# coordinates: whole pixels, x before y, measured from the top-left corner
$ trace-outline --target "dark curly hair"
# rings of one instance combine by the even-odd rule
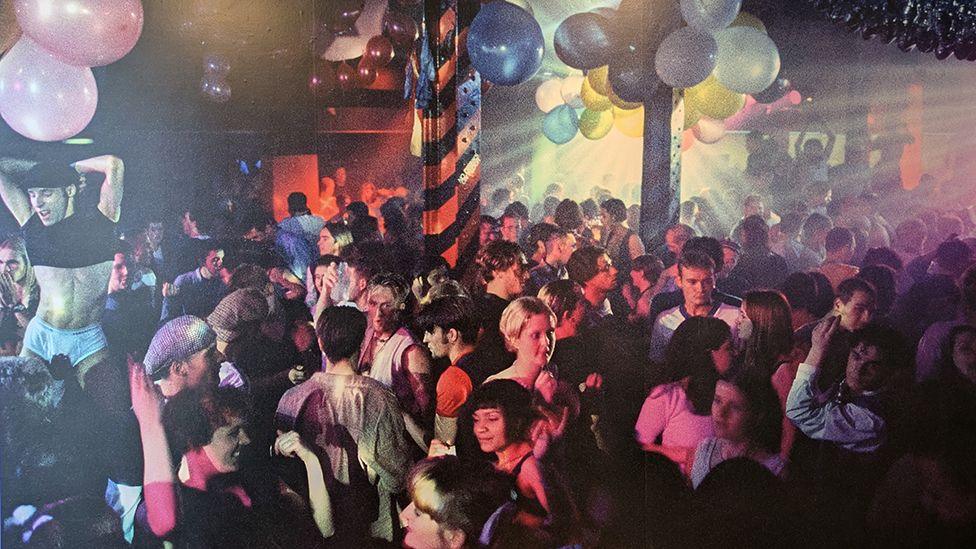
[[[180,456],[189,450],[202,447],[210,443],[214,432],[220,427],[228,425],[235,418],[245,419],[245,424],[251,415],[251,405],[247,396],[238,389],[226,387],[206,392],[190,391],[183,391],[168,401],[163,411],[163,422],[167,437],[174,455]]]

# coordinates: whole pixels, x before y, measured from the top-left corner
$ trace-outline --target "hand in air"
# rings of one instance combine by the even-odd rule
[[[277,438],[274,444],[274,451],[276,455],[280,455],[286,457],[296,457],[303,460],[313,452],[301,439],[300,435],[295,431],[282,432],[279,429]]]
[[[161,425],[161,419],[162,401],[159,394],[146,373],[144,365],[133,360],[131,355],[128,360],[130,388],[133,412],[141,425],[157,424]]]
[[[814,329],[812,334],[811,343],[812,347],[817,347],[821,349],[825,348],[829,343],[831,339],[836,332],[840,324],[840,316],[831,316],[821,321],[820,321]]]
[[[0,275],[0,306],[5,307],[13,307],[18,303],[16,282],[14,282],[11,274],[5,272]]]

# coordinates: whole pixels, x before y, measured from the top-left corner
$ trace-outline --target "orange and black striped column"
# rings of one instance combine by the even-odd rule
[[[472,67],[466,51],[466,38],[469,27],[480,6],[478,0],[426,0],[424,11],[425,38],[433,58],[436,74],[431,85],[431,99],[420,114],[423,143],[422,147],[424,192],[425,202],[423,220],[425,251],[428,255],[441,255],[456,270],[464,269],[477,252],[480,211],[480,179],[481,77]]]

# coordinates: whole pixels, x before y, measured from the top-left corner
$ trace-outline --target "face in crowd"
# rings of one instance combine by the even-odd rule
[[[882,361],[883,356],[878,347],[860,342],[850,351],[846,368],[846,385],[855,393],[861,393],[879,390],[887,378],[885,366]]]
[[[540,368],[544,367],[551,357],[555,347],[555,328],[549,315],[538,314],[530,316],[515,340],[510,342],[511,346],[515,349],[517,357],[521,359],[529,358],[528,363],[535,367]]]
[[[529,273],[527,268],[527,264],[524,257],[522,257],[507,269],[493,273],[494,279],[502,282],[505,291],[509,296],[518,297],[523,293],[525,284],[527,282]]]
[[[609,255],[603,254],[597,258],[596,262],[597,274],[587,284],[589,287],[591,285],[601,292],[609,292],[615,289],[618,283],[617,279],[618,271],[613,265]]]
[[[113,293],[127,289],[129,286],[127,260],[125,254],[121,253],[116,253],[114,257],[109,284],[109,293]]]
[[[210,443],[203,448],[208,457],[212,460],[218,471],[222,473],[228,473],[236,471],[240,468],[240,457],[242,449],[250,444],[251,440],[246,432],[246,421],[239,417],[231,417],[228,424],[217,428],[212,435]]]
[[[44,226],[49,226],[59,222],[72,213],[73,200],[76,190],[74,184],[67,187],[41,188],[28,188],[28,195],[33,209]]]
[[[486,408],[476,410],[473,415],[474,434],[482,451],[486,453],[493,453],[501,450],[509,444],[506,434],[506,427],[504,415],[501,409],[497,408]]]
[[[501,221],[500,234],[502,239],[511,242],[518,242],[521,229],[521,221],[518,217],[503,217]]]
[[[682,292],[686,306],[693,306],[698,307],[710,305],[712,301],[712,296],[715,286],[715,279],[713,270],[705,268],[687,267],[679,268],[679,276],[677,280],[677,284]]]
[[[335,240],[328,228],[324,228],[320,231],[317,243],[320,256],[335,254]]]
[[[394,331],[398,326],[399,311],[404,308],[404,304],[397,302],[391,289],[384,286],[376,286],[369,290],[367,301],[367,314],[370,322],[375,333],[380,334]]]
[[[835,299],[834,309],[835,313],[840,317],[840,326],[849,331],[855,331],[863,327],[869,323],[876,308],[875,300],[869,295],[861,291],[854,291],[850,299],[845,303],[839,298]]]
[[[0,248],[0,269],[2,273],[10,276],[13,282],[18,283],[22,282],[27,273],[27,267],[23,257],[20,256],[15,250],[8,248]]]
[[[747,442],[747,425],[751,418],[751,412],[746,398],[734,384],[719,380],[716,385],[711,411],[715,433],[717,437],[736,443]]]
[[[448,356],[450,343],[449,338],[449,332],[438,326],[434,326],[429,330],[424,333],[423,341],[427,346],[430,351],[432,357],[436,359]]]
[[[214,344],[193,354],[182,363],[182,374],[185,375],[184,386],[189,389],[198,389],[204,387],[215,387],[219,381],[219,373],[220,365],[223,360],[223,355],[219,352]]]

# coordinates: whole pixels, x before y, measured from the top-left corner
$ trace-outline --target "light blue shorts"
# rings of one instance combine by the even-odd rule
[[[64,354],[68,356],[74,366],[107,346],[107,339],[100,324],[94,324],[83,328],[71,330],[58,329],[43,321],[39,316],[35,316],[29,323],[25,331],[23,348],[50,362],[53,356],[59,354]]]

